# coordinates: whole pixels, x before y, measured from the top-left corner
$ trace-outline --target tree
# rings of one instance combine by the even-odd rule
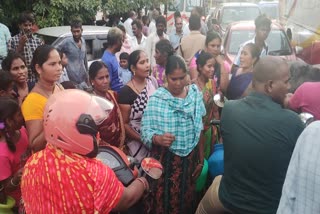
[[[142,9],[145,7],[148,8],[153,5],[165,4],[174,1],[172,0],[102,0],[102,6],[103,10],[108,11],[109,14],[122,14],[130,11],[131,10],[139,11],[137,10]]]
[[[101,4],[101,0],[1,0],[0,9],[0,18],[1,22],[12,28],[16,27],[17,24],[16,21],[20,13],[24,11],[30,11],[34,13],[36,17],[37,23],[40,28],[44,27],[64,25],[68,25],[71,19],[75,17],[82,19],[85,24],[93,24],[94,18]]]
[[[85,24],[93,24],[94,18],[100,5],[100,0],[37,0],[39,1],[34,1],[33,6],[33,12],[36,14],[37,22],[40,27],[53,26],[64,25],[68,25],[72,18],[81,18]]]

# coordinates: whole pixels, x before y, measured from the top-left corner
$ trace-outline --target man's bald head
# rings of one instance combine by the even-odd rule
[[[253,76],[252,85],[254,90],[258,92],[262,93],[272,98],[274,102],[282,105],[285,97],[290,87],[289,80],[290,76],[289,69],[287,62],[280,58],[271,56],[267,56],[261,58],[254,67],[253,72]]]
[[[282,72],[288,68],[288,65],[286,61],[281,58],[277,57],[269,56],[265,56],[260,59],[256,64],[253,69],[253,84],[260,83],[265,83],[270,80],[278,80]]]

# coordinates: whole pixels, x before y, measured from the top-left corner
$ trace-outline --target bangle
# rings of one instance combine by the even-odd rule
[[[199,159],[197,164],[201,166],[202,167],[205,165],[203,164],[204,162],[204,160],[200,161]]]
[[[148,187],[147,186],[146,181],[139,177],[140,178],[135,179],[139,181],[143,184],[144,188],[144,191],[147,191]]]
[[[13,179],[12,177],[10,180],[11,185],[14,187],[20,186],[19,185],[20,181],[18,184],[14,184]]]

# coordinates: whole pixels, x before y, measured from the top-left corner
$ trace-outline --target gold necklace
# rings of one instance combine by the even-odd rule
[[[134,82],[134,79],[131,80],[131,81],[135,91],[138,93],[136,94],[140,94],[143,89],[144,89],[145,85],[145,83],[142,89],[140,90],[138,90]]]

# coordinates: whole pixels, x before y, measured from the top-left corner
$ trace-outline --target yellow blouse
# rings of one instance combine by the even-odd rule
[[[23,116],[25,121],[36,120],[42,120],[45,106],[48,99],[48,98],[40,94],[35,92],[30,92],[32,93],[29,93],[22,104],[21,108]],[[56,93],[63,90],[65,89],[59,84],[56,84],[55,88],[53,93]]]
[[[22,104],[21,108],[23,116],[25,120],[25,121],[34,120],[39,120],[43,119],[43,115],[45,106],[47,101],[47,98],[39,93],[32,92],[30,93],[29,93]]]

